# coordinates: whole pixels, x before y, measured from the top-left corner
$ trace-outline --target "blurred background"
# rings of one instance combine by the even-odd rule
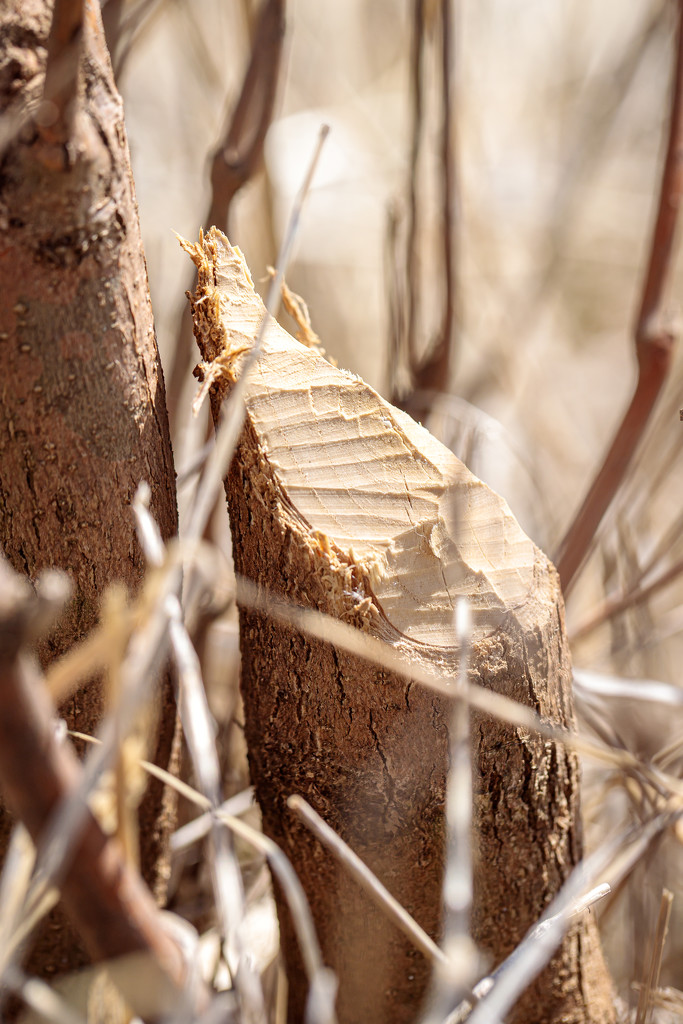
[[[453,0],[448,119],[452,135],[452,359],[436,404],[425,401],[424,418],[473,470],[504,495],[526,531],[551,557],[578,507],[632,394],[636,378],[633,332],[659,190],[674,52],[675,4],[663,0]],[[399,329],[412,189],[419,216],[414,253],[414,345],[428,354],[442,322],[444,222],[441,210],[443,90],[440,75],[439,3],[423,0],[420,146],[413,165],[415,18],[410,0],[288,0],[279,82],[262,162],[230,206],[229,223],[218,224],[242,250],[262,293],[323,122],[331,126],[298,233],[286,280],[308,305],[312,324],[329,355],[391,399],[406,385],[407,371]],[[183,314],[194,271],[172,232],[194,239],[211,205],[210,162],[239,96],[261,4],[242,0],[111,0],[103,7],[117,78],[124,100],[159,343],[168,389],[173,378],[172,428],[177,470],[182,474],[206,440],[206,421],[192,421],[192,332]],[[658,679],[678,685],[683,657],[680,567],[683,521],[681,351],[630,474],[608,515],[566,609],[576,666],[620,679]],[[623,994],[638,979],[664,884],[675,894],[662,983],[683,987],[683,875],[679,842],[669,836],[642,862],[626,888],[601,911],[607,951]],[[681,717],[621,693],[618,699],[592,694],[593,717],[613,743],[652,759],[669,746],[667,770],[680,772]],[[589,844],[643,811],[618,780],[587,764],[585,803]],[[606,596],[626,594],[626,609],[596,625]],[[678,318],[682,273],[678,259],[668,300],[672,322]],[[222,510],[214,528],[228,552],[229,530]]]

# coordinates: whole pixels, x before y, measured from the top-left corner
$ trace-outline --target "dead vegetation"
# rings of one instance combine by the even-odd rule
[[[672,244],[679,181],[681,62],[675,60],[678,5],[657,3],[577,5],[572,13],[482,13],[481,5],[418,2],[395,19],[386,5],[291,4],[279,101],[259,67],[277,68],[283,4],[214,6],[201,23],[189,3],[109,0],[104,12],[130,130],[162,360],[174,390],[170,410],[178,479],[180,540],[161,539],[143,487],[133,505],[142,568],[134,595],[103,590],[99,625],[37,674],[26,653],[66,599],[48,575],[33,595],[7,572],[1,605],[2,705],[17,712],[3,717],[2,792],[27,827],[13,830],[0,881],[0,969],[6,991],[20,995],[34,1020],[97,1021],[127,1020],[120,994],[141,1018],[284,1022],[286,995],[269,870],[287,904],[308,983],[308,1020],[333,1021],[336,981],[327,968],[304,892],[281,849],[263,834],[249,789],[239,688],[236,603],[389,672],[406,671],[397,654],[349,626],[256,589],[233,573],[220,483],[243,421],[239,393],[223,409],[225,430],[208,443],[205,409],[192,418],[188,325],[180,329],[183,282],[164,239],[171,226],[192,238],[210,206],[257,269],[273,264],[289,200],[303,180],[320,121],[332,121],[332,133],[310,195],[287,278],[307,298],[314,328],[331,356],[397,397],[506,497],[530,536],[558,560],[564,583],[577,579],[568,607],[579,731],[572,734],[501,695],[464,684],[469,708],[573,750],[583,758],[587,854],[523,942],[495,970],[477,957],[461,914],[447,915],[440,947],[293,793],[293,806],[307,828],[336,849],[341,863],[434,970],[436,986],[425,1021],[501,1021],[555,950],[572,915],[597,914],[623,1019],[667,1021],[683,1016],[683,978],[680,974],[681,696],[678,674],[681,641],[680,366],[668,304],[680,281]],[[131,842],[140,764],[180,794],[180,822],[172,837],[168,916],[140,895]],[[48,986],[21,966],[25,939],[55,899],[54,884],[95,923],[77,923],[98,966]],[[186,748],[181,782],[141,759],[139,701],[169,656],[173,663]],[[42,708],[21,716],[22,692],[62,697],[93,675],[110,680],[109,709],[80,769]],[[468,889],[467,825],[456,817],[447,877]],[[142,104],[148,86],[157,103],[175,75],[182,84],[172,127]],[[31,763],[29,750],[53,743],[42,773],[18,772],[17,790],[7,788],[13,765]],[[229,177],[206,203],[204,155],[212,152]],[[110,927],[96,900],[107,888],[102,862],[132,894],[114,888]],[[632,389],[628,334],[635,335],[641,373],[622,428],[616,428]],[[69,843],[86,814],[88,851],[69,869]],[[14,107],[3,116],[5,150],[22,120]],[[442,682],[412,665],[410,677],[438,690]],[[72,40],[75,5],[64,4],[62,30]],[[246,74],[226,79],[226,49]],[[58,146],[59,116],[45,131],[45,146]],[[647,242],[664,167],[658,227]],[[618,437],[602,473],[597,470],[614,428]],[[54,30],[48,54],[68,45]],[[49,99],[62,111],[63,82]],[[43,739],[21,734],[39,721]],[[159,93],[150,87],[150,65],[158,71]],[[569,526],[585,492],[584,512]]]

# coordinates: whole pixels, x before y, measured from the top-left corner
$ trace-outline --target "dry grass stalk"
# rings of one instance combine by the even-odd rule
[[[655,993],[659,984],[664,945],[666,941],[673,900],[673,893],[665,889],[662,894],[658,916],[654,933],[651,942],[650,954],[645,977],[639,995],[635,1024],[651,1024],[654,1009]]]
[[[259,357],[267,322],[264,317],[252,345],[242,352],[245,356],[240,379],[220,420],[220,427],[217,431],[216,442],[207,459],[203,473],[195,492],[185,533],[185,540],[198,540],[202,534],[216,501],[226,470],[232,458],[244,420],[244,400],[250,374]],[[268,315],[273,315],[279,303],[284,276],[298,228],[301,215],[329,128],[323,124],[305,177],[295,200],[277,263],[276,273],[271,279],[265,310]],[[180,245],[194,258],[194,246],[179,238]],[[208,369],[207,384],[212,384],[217,369]],[[204,374],[204,368],[198,367],[199,373]],[[208,387],[202,390],[204,394],[208,394]]]
[[[235,816],[237,808],[228,801],[216,809],[211,807],[210,799],[193,787],[149,762],[142,761],[141,765],[145,771],[159,779],[196,806],[210,813],[210,822],[220,824],[265,855],[288,903],[306,970],[310,988],[307,1010],[311,1024],[335,1024],[334,1003],[336,988],[336,979],[323,963],[314,925],[304,891],[288,859],[273,841]],[[79,736],[87,742],[97,743],[92,737]],[[191,829],[195,822],[191,822],[185,829]],[[184,829],[175,834],[180,836]]]
[[[213,725],[202,680],[199,661],[184,623],[183,609],[177,596],[171,593],[166,600],[171,646],[178,673],[178,702],[184,735],[189,748],[196,777],[214,815],[221,805],[221,778]],[[235,983],[245,1021],[255,1024],[265,1021],[265,1008],[261,986],[245,954],[239,931],[244,917],[244,896],[241,877],[229,834],[212,820],[211,831],[211,863],[215,903],[220,931],[225,943],[225,957]],[[151,565],[160,569],[163,563],[164,549],[161,537],[144,501],[137,498],[135,508],[143,549]],[[192,577],[185,580],[185,589],[192,594]]]

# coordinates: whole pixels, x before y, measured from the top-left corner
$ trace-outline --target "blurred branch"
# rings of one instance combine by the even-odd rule
[[[456,194],[456,176],[452,104],[453,82],[452,25],[452,0],[441,0],[441,61],[442,81],[441,180],[442,222],[441,242],[443,247],[443,315],[440,333],[432,348],[419,365],[414,362],[414,350],[411,350],[414,391],[447,391],[449,371],[454,340],[456,301],[455,256]]]
[[[418,280],[417,237],[418,213],[418,168],[423,120],[423,93],[422,70],[425,33],[425,9],[424,0],[414,0],[411,60],[411,76],[412,130],[410,157],[410,172],[408,196],[408,216],[406,266],[406,335],[408,366],[411,373],[415,362],[415,339],[417,296],[419,284]]]
[[[548,208],[550,223],[544,245],[545,255],[533,285],[520,306],[515,287],[507,288],[498,275],[487,283],[495,291],[497,304],[501,311],[500,330],[509,338],[531,337],[547,300],[565,264],[567,249],[575,229],[579,207],[620,116],[645,63],[665,29],[667,5],[661,2],[651,10],[614,61],[589,79],[583,91],[575,117],[563,127],[567,133],[557,183]],[[516,346],[501,346],[494,364],[486,355],[462,396],[475,404],[479,395],[495,380],[498,387],[510,390],[512,366],[517,357]]]
[[[635,330],[635,344],[638,363],[638,379],[633,397],[604,462],[598,472],[579,511],[561,543],[556,560],[562,586],[566,596],[594,540],[597,529],[624,477],[670,369],[675,334],[665,321],[662,308],[664,291],[670,274],[673,244],[683,184],[683,0],[679,0],[677,47],[667,151],[664,164],[658,209],[640,307]]]
[[[71,137],[74,112],[74,102],[77,96],[78,74],[82,44],[82,35],[84,11],[84,0],[55,0],[50,31],[47,43],[47,58],[43,91],[43,100],[37,120],[39,130],[46,142],[64,145]]]
[[[108,44],[112,57],[112,61],[115,78],[119,79],[135,45],[139,43],[142,33],[150,28],[155,18],[161,13],[165,0],[141,0],[126,18],[121,18],[121,11],[115,9],[124,7],[124,0],[109,0],[104,11],[113,5],[114,10],[107,15],[103,15]],[[120,40],[124,40],[119,51],[115,52]]]
[[[555,559],[565,597],[593,542],[599,525],[625,475],[648,421],[658,395],[669,374],[675,337],[673,329],[664,322],[663,296],[669,277],[676,225],[683,186],[683,0],[679,0],[678,37],[668,144],[649,259],[635,332],[636,352],[638,360],[638,380],[631,403],[581,508],[568,529]]]
[[[227,231],[230,208],[235,195],[253,175],[261,164],[265,139],[272,117],[277,88],[285,28],[285,0],[264,0],[254,39],[251,56],[240,94],[222,138],[213,155],[210,174],[212,192],[210,206],[205,221],[206,226],[216,225]],[[170,420],[173,426],[183,387],[191,364],[192,325],[189,304],[183,311],[176,340],[167,396]]]
[[[451,0],[442,0],[442,84],[443,106],[442,147],[442,177],[444,229],[443,233],[445,286],[446,290],[443,328],[439,348],[443,351],[438,360],[432,358],[438,375],[435,383],[441,390],[445,389],[451,351],[455,314],[455,267],[454,250],[456,215],[456,176],[454,128],[454,116],[452,105],[454,86],[454,58],[452,40],[453,32]],[[418,387],[435,386],[426,375],[418,383]]]
[[[401,217],[397,203],[391,203],[388,211],[384,255],[384,276],[387,284],[388,328],[386,374],[386,391],[395,405],[403,391],[401,371],[406,363],[405,354],[405,347],[407,336],[406,320],[408,308],[408,302],[405,292],[406,283],[405,274],[401,265],[402,257],[400,244],[401,234]]]
[[[223,138],[213,156],[211,171],[212,197],[207,226],[215,224],[223,229],[227,223],[230,205],[236,193],[256,171],[262,159],[265,138],[272,116],[278,81],[285,27],[285,0],[265,0],[261,12],[250,59],[240,95]]]
[[[683,559],[680,559],[645,586],[640,584],[628,589],[625,593],[610,596],[595,612],[570,635],[573,642],[581,639],[615,616],[646,601],[655,593],[676,580],[683,572]]]
[[[112,60],[112,64],[116,69],[115,58],[115,52],[120,39],[123,25],[123,17],[125,4],[125,0],[101,0],[102,15],[102,19],[107,45]]]
[[[456,176],[452,101],[454,89],[453,28],[453,0],[440,0],[436,5],[414,0],[411,58],[410,62],[412,121],[405,249],[405,290],[398,288],[394,282],[390,293],[393,307],[404,304],[405,309],[392,308],[390,315],[394,332],[389,349],[396,352],[406,349],[410,384],[407,398],[402,393],[400,377],[393,368],[391,386],[395,401],[404,405],[416,391],[447,391],[449,369],[452,353],[456,304],[455,248],[454,241],[456,221]],[[440,263],[443,269],[443,313],[437,337],[425,355],[419,358],[417,352],[419,296],[421,288],[420,269],[420,194],[422,190],[420,163],[427,116],[424,77],[432,55],[429,50],[437,16],[440,26],[441,116],[440,157],[441,233],[437,242],[442,252]],[[390,223],[389,251],[394,253],[397,242],[397,225],[394,215]]]
[[[75,791],[82,771],[71,748],[58,742],[52,708],[42,682],[24,650],[40,626],[35,619],[39,605],[29,583],[15,574],[3,560],[0,564],[3,597],[0,606],[0,772],[3,796],[13,813],[23,821],[35,844],[42,840],[57,808]],[[63,898],[86,946],[95,960],[104,960],[134,953],[146,953],[163,978],[168,997],[181,1000],[187,977],[187,965],[183,953],[165,927],[153,899],[137,872],[126,863],[116,842],[107,837],[90,812],[85,813],[82,830],[74,845],[70,864],[59,884]]]

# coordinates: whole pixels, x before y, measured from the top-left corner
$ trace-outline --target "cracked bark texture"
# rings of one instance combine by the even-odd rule
[[[452,644],[452,594],[470,593],[475,625],[469,677],[534,709],[553,722],[572,727],[571,672],[557,574],[544,555],[525,538],[503,501],[473,477],[451,453],[355,377],[337,370],[270,323],[247,390],[245,427],[226,482],[236,570],[264,589],[321,611],[385,640],[416,663],[453,675],[458,655]],[[308,896],[326,961],[339,976],[338,1012],[341,1023],[417,1021],[429,982],[429,965],[286,808],[288,795],[299,792],[351,846],[430,935],[439,940],[445,848],[445,794],[449,762],[449,704],[445,697],[243,606],[240,611],[243,697],[250,767],[266,831],[290,857]],[[475,713],[471,726],[475,783],[473,835],[475,876],[472,934],[495,965],[511,952],[546,907],[582,855],[578,765],[574,755],[552,742]],[[211,378],[214,419],[264,314],[240,254],[214,229],[195,246],[185,245],[198,267],[198,289],[193,299],[195,332],[204,360],[199,373]],[[593,919],[587,916],[575,922],[550,964],[519,1001],[511,1021],[607,1024],[614,1020],[612,993]],[[304,1021],[306,983],[285,899],[276,891],[289,983],[289,1022]]]
[[[129,504],[141,479],[152,487],[151,507],[165,538],[177,533],[174,472],[161,371],[156,344],[122,108],[103,39],[98,3],[86,3],[82,36],[57,55],[57,79],[76,73],[75,100],[68,113],[66,133],[36,123],[42,97],[52,5],[46,0],[6,0],[0,12],[0,339],[3,373],[0,391],[0,544],[14,568],[33,580],[46,565],[66,569],[74,582],[74,598],[65,618],[39,650],[43,666],[65,651],[96,623],[101,596],[110,582],[121,581],[134,591],[145,570]],[[150,783],[140,809],[141,868],[159,901],[163,900],[168,873],[168,839],[174,816],[174,803],[160,782]],[[48,974],[74,968],[88,959],[61,910],[49,919],[38,938],[30,968]],[[60,711],[71,729],[94,733],[104,710],[104,688],[95,680],[77,692]],[[152,757],[163,767],[172,767],[176,713],[169,678],[158,683],[156,716],[160,727]],[[5,847],[11,823],[4,811],[0,819],[0,852]]]

